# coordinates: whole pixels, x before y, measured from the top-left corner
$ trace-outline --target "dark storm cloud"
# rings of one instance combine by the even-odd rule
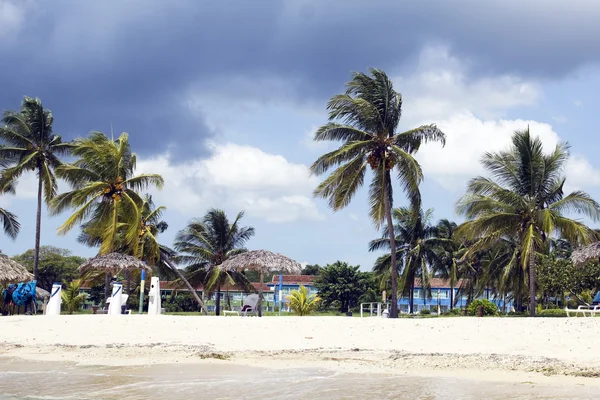
[[[242,95],[261,97],[270,93],[231,93],[230,78],[254,81],[273,79],[295,82],[294,96],[323,99],[339,89],[351,71],[373,66],[400,71],[427,44],[441,44],[449,47],[454,54],[469,60],[475,74],[508,73],[545,78],[561,77],[586,64],[597,62],[600,58],[598,47],[600,7],[591,1],[554,2],[550,1],[392,1],[226,1],[212,2],[196,0],[158,1],[89,1],[22,2],[25,12],[20,28],[0,37],[0,108],[17,108],[22,94],[40,96],[57,117],[56,129],[70,138],[94,130],[109,131],[111,122],[116,132],[129,131],[137,151],[143,153],[158,152],[170,147],[178,160],[202,155],[202,141],[213,134],[200,115],[196,115],[186,104],[191,89],[238,98]]]

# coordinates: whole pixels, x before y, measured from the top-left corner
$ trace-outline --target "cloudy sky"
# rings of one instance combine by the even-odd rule
[[[600,200],[600,165],[595,116],[597,89],[600,84],[600,4],[594,1],[523,1],[510,0],[410,1],[298,0],[291,2],[265,1],[173,1],[127,0],[70,1],[0,0],[0,110],[17,109],[24,95],[40,97],[55,116],[55,131],[68,140],[95,131],[128,132],[139,158],[138,172],[161,173],[167,182],[162,191],[153,192],[156,203],[169,207],[165,217],[171,227],[161,238],[167,245],[190,218],[203,215],[210,207],[224,208],[230,215],[245,209],[245,223],[257,228],[249,247],[279,251],[303,262],[325,264],[340,259],[370,270],[376,254],[367,253],[367,242],[379,235],[367,218],[367,194],[362,190],[348,208],[335,214],[311,195],[320,178],[308,176],[308,166],[330,146],[311,142],[313,131],[327,120],[326,99],[342,91],[352,71],[365,71],[369,66],[384,69],[392,78],[404,101],[402,131],[423,123],[436,123],[448,136],[446,148],[430,143],[417,154],[427,177],[422,187],[426,207],[435,208],[435,218],[459,219],[452,210],[468,179],[482,172],[478,162],[482,152],[506,148],[512,131],[529,126],[549,146],[563,140],[572,144],[572,158],[567,170],[569,188],[585,189]],[[10,256],[34,247],[35,175],[21,179],[16,196],[0,197],[0,205],[17,214],[24,228],[15,242],[0,236],[0,248]],[[67,215],[43,219],[42,243],[69,248],[80,255],[93,255],[96,251],[76,244],[77,232],[61,238],[54,233]],[[394,204],[406,204],[398,189]]]

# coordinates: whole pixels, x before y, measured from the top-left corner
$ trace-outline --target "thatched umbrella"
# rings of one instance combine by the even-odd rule
[[[98,271],[102,271],[106,273],[105,296],[108,297],[109,293],[110,277],[118,275],[120,272],[125,271],[140,270],[151,271],[151,268],[143,262],[135,257],[119,253],[114,252],[105,255],[97,256],[86,261],[79,268],[80,275],[94,270]]]
[[[582,266],[591,261],[600,261],[600,242],[595,242],[595,243],[585,246],[574,251],[571,256],[571,259],[574,265],[578,266]]]
[[[262,316],[262,286],[264,283],[264,274],[275,271],[279,272],[283,272],[287,274],[300,274],[302,269],[301,265],[297,262],[283,255],[265,250],[255,250],[243,253],[233,257],[221,264],[219,267],[226,271],[235,271],[252,270],[260,272],[259,302],[258,305],[259,316]]]
[[[13,283],[29,281],[33,279],[33,275],[27,271],[25,267],[21,266],[21,265],[4,254],[0,254],[0,283],[2,286],[6,286],[10,283]]]

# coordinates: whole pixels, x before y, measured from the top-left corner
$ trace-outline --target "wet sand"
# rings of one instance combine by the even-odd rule
[[[70,363],[30,362],[5,360],[0,365],[0,400],[47,399],[120,399],[168,399],[172,400],[196,398],[225,399],[261,399],[268,398],[289,400],[296,399],[301,400],[374,399],[444,399],[471,400],[488,399],[492,400],[521,399],[576,399],[584,400],[597,398],[598,387],[579,385],[565,385],[559,382],[537,383],[524,380],[516,382],[490,381],[464,378],[400,376],[388,373],[374,374],[334,372],[330,369],[308,368],[291,368],[283,370],[232,365],[215,362],[201,364],[112,367],[76,366]]]

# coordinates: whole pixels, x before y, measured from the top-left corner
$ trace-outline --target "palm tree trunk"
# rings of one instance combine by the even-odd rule
[[[165,253],[161,252],[161,257],[173,272],[175,272],[178,277],[185,285],[192,294],[204,313],[208,316],[208,311],[205,304],[202,300],[198,295],[196,291],[185,277],[180,270],[173,265]]]
[[[39,254],[40,250],[41,223],[42,199],[42,183],[41,164],[38,168],[38,191],[37,206],[36,225],[35,248],[34,261],[33,270],[34,280],[38,279]]]
[[[413,314],[414,312],[414,277],[412,282],[411,282],[409,298],[409,310],[410,314]]]
[[[262,288],[264,279],[264,275],[262,269],[260,272],[260,282],[259,291],[258,310],[258,316],[261,317],[262,317],[262,305],[263,295]]]
[[[454,285],[455,284],[451,283],[450,300],[450,310],[452,310],[454,305]]]
[[[106,307],[106,302],[111,295],[110,290],[110,285],[112,276],[113,275],[109,272],[106,273],[105,282],[105,286],[104,290],[105,298],[105,305]]]
[[[536,300],[536,287],[535,282],[536,278],[535,269],[535,253],[533,249],[531,249],[529,260],[529,275],[530,297],[530,316],[533,317],[535,316]]]
[[[219,281],[217,282],[217,286],[215,304],[216,308],[215,311],[215,315],[218,316],[220,315],[221,291],[221,285],[220,278],[219,276]]]
[[[396,245],[393,222],[391,212],[391,202],[386,189],[387,187],[386,178],[390,178],[389,172],[385,172],[384,185],[384,189],[386,193],[384,196],[384,200],[385,214],[390,242],[391,256],[391,264],[390,268],[391,278],[391,304],[389,318],[398,318],[398,300],[397,295],[398,291],[397,282],[397,276]]]

